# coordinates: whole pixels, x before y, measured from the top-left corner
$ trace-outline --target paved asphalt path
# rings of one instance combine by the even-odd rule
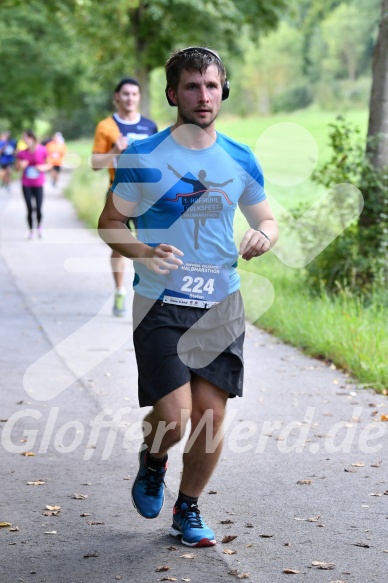
[[[0,335],[1,395],[0,424],[0,522],[13,525],[0,527],[0,583],[35,582],[60,583],[154,583],[165,580],[210,583],[246,578],[253,583],[307,582],[386,583],[388,568],[388,494],[387,423],[382,420],[388,413],[388,398],[361,388],[332,366],[310,358],[254,327],[247,327],[245,397],[229,401],[226,436],[221,461],[199,502],[204,517],[216,532],[218,543],[214,548],[190,550],[168,535],[181,467],[181,452],[179,444],[170,453],[165,507],[157,520],[145,520],[136,513],[130,500],[130,487],[137,470],[140,421],[145,414],[137,406],[137,377],[131,334],[131,316],[119,320],[111,315],[113,289],[108,250],[94,232],[84,229],[61,191],[69,176],[62,174],[59,189],[47,184],[44,211],[45,239],[25,241],[25,209],[18,182],[13,184],[10,193],[0,190],[0,299],[1,321]],[[132,277],[128,261],[128,288]],[[226,536],[237,537],[222,544]],[[287,575],[286,569],[300,572]]]

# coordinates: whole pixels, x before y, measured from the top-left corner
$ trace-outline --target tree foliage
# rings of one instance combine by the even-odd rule
[[[7,120],[10,127],[16,131],[33,123],[38,116],[54,108],[70,109],[80,93],[80,80],[85,70],[86,64],[79,56],[80,50],[77,38],[67,17],[63,5],[60,14],[55,8],[55,4],[47,5],[38,0],[32,0],[28,3],[16,1],[5,1],[1,7],[0,32],[1,43],[0,54],[0,119]]]
[[[142,87],[143,107],[147,113],[149,109],[149,84],[150,72],[157,67],[162,66],[173,49],[191,45],[210,46],[220,51],[239,52],[239,32],[244,26],[254,40],[276,26],[281,12],[287,5],[286,0],[273,0],[270,4],[264,0],[193,0],[106,0],[102,3],[98,0],[84,0],[78,7],[77,21],[79,25],[79,33],[86,35],[95,47],[96,53],[96,73],[101,81],[109,85],[113,85],[115,79],[131,69],[139,79]]]

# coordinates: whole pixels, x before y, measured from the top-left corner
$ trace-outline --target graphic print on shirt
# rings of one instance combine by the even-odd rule
[[[199,226],[205,226],[207,219],[219,218],[220,213],[223,209],[223,197],[229,205],[233,204],[226,193],[221,188],[234,181],[233,177],[221,183],[206,180],[207,172],[202,168],[198,174],[198,179],[182,176],[168,163],[168,169],[174,173],[182,182],[192,185],[193,189],[192,193],[177,193],[175,198],[164,198],[165,201],[181,203],[183,207],[182,214],[182,219],[194,219],[194,249],[199,250]]]

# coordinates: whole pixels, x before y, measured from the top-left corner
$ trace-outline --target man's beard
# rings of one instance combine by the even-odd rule
[[[191,124],[196,125],[202,129],[206,129],[211,126],[216,119],[219,113],[219,111],[216,112],[216,114],[212,115],[211,119],[207,121],[203,120],[203,123],[202,121],[195,118],[194,119],[190,119],[190,117],[183,112],[182,111],[179,106],[179,103],[177,103],[178,111],[180,117],[182,121],[186,124]]]

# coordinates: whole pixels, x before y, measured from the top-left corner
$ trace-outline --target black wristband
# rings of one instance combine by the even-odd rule
[[[270,242],[271,242],[270,238],[266,233],[259,229],[255,229],[259,232]]]

